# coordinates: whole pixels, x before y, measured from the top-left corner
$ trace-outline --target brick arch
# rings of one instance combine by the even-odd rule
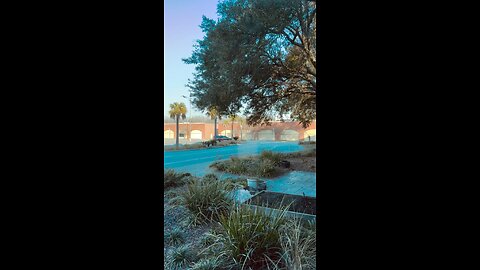
[[[303,135],[306,130],[312,129],[316,129],[316,123],[314,120],[307,128],[303,128],[302,125],[298,122],[273,122],[269,125],[249,127],[249,130],[253,133],[251,134],[254,140],[255,140],[258,135],[258,131],[259,132],[263,130],[271,130],[274,132],[275,136],[275,140],[280,140],[281,138],[282,133],[286,130],[292,130],[298,133],[298,140],[300,140],[304,139]]]
[[[164,138],[166,138],[170,139],[175,138],[175,131],[174,131],[170,129],[166,129],[168,130],[164,130]],[[167,138],[167,134],[171,134],[171,136],[168,136]]]
[[[258,138],[258,132],[262,130],[271,130],[274,132],[276,141],[281,139],[281,135],[284,130],[293,130],[299,133],[299,140],[304,139],[304,135],[305,131],[312,129],[316,129],[316,123],[314,120],[307,128],[303,128],[298,122],[273,122],[269,125],[259,126],[254,126],[244,125],[242,128],[243,132],[243,136],[246,137],[247,135],[245,131],[248,130],[249,132],[248,136],[255,140],[256,135]],[[210,140],[214,133],[214,123],[180,123],[180,130],[186,133],[189,139],[191,130],[198,130],[202,132],[202,140]],[[176,123],[164,123],[164,132],[167,130],[171,130],[174,134],[174,139],[176,132]],[[223,123],[218,123],[218,134],[225,130],[231,130],[231,124],[224,125]],[[234,123],[234,134],[240,136],[240,126],[238,123]]]

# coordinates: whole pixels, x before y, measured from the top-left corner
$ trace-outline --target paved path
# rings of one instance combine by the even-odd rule
[[[232,156],[241,156],[256,155],[265,150],[270,150],[276,152],[295,152],[304,149],[296,142],[278,142],[257,141],[218,148],[213,148],[193,150],[168,151],[164,153],[164,169],[175,169],[176,171],[187,172],[200,177],[209,173],[215,173],[209,166],[211,163],[217,160],[223,160],[228,159]],[[293,171],[275,179],[267,180],[267,190],[292,194],[302,195],[303,193],[308,196],[315,196],[316,173],[298,172]],[[239,177],[229,174],[216,172],[221,178],[230,177]]]
[[[293,152],[302,150],[303,147],[294,142],[249,142],[238,145],[234,145],[218,148],[197,149],[191,150],[169,151],[164,152],[164,168],[179,168],[185,166],[191,166],[199,163],[210,162],[210,163],[216,160],[222,160],[230,158],[232,156],[241,156],[256,155],[265,150],[271,150],[277,152]]]

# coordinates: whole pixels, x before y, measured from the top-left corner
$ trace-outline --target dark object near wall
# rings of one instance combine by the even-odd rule
[[[252,198],[247,201],[246,200],[246,204],[250,204],[258,206],[268,207],[269,208],[280,209],[285,206],[291,204],[289,210],[290,211],[312,215],[316,215],[316,198],[314,197],[295,195],[272,192],[267,191],[258,194]]]
[[[284,168],[290,168],[291,164],[290,162],[286,160],[283,160],[279,162],[278,166]]]

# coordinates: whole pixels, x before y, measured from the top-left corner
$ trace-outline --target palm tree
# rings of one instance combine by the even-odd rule
[[[172,104],[170,104],[170,109],[169,113],[170,117],[171,118],[176,120],[176,146],[177,150],[179,146],[179,122],[180,116],[182,119],[186,119],[186,114],[187,110],[186,106],[183,102],[181,103],[175,102]]]
[[[227,125],[227,123],[231,123],[232,127],[231,132],[231,136],[233,139],[234,135],[234,131],[233,133],[234,127],[234,123],[237,117],[237,115],[235,114],[231,114],[228,116],[228,120],[227,118],[225,122]]]
[[[240,129],[240,142],[242,139],[243,131],[243,127],[246,123],[246,119],[240,116],[241,117],[237,117],[237,122],[239,123]]]
[[[207,114],[210,118],[214,120],[214,139],[216,139],[217,134],[218,136],[217,130],[218,132],[217,125],[217,118],[220,119],[220,116],[215,106],[211,106],[207,112]]]

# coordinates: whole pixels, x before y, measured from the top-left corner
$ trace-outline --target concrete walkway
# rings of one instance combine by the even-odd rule
[[[282,176],[266,181],[268,191],[278,192],[283,193],[295,195],[303,195],[312,197],[316,197],[316,173],[312,172],[292,171]]]

